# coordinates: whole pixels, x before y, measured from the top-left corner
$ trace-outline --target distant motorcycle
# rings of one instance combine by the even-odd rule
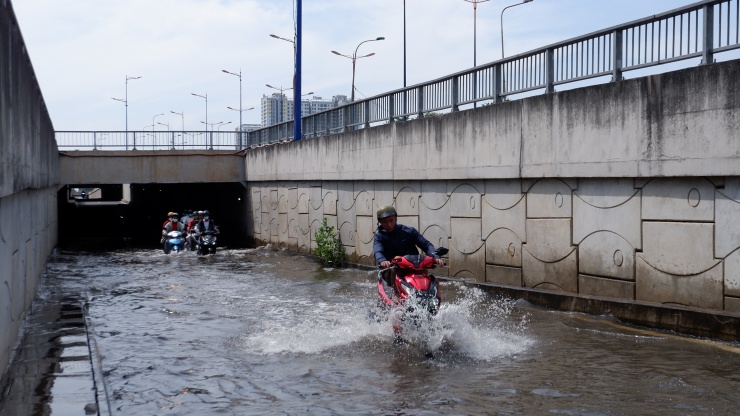
[[[208,231],[202,231],[198,239],[197,248],[197,253],[200,255],[215,254],[217,245],[217,231],[210,230]]]
[[[174,230],[167,233],[165,242],[164,243],[164,253],[168,254],[172,251],[179,252],[184,249],[185,240],[181,231],[177,230]]]

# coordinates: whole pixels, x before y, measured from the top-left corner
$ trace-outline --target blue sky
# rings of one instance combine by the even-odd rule
[[[239,108],[239,78],[223,73],[222,69],[242,74],[243,108],[256,107],[244,113],[244,123],[259,123],[260,97],[274,93],[265,84],[286,88],[292,86],[293,60],[292,44],[269,37],[270,33],[293,39],[293,0],[11,0],[51,117],[56,130],[125,130],[125,105],[110,98],[125,98],[125,76],[142,76],[128,82],[128,130],[143,130],[154,123],[168,124],[171,130],[182,130],[183,118],[170,112],[183,113],[185,130],[204,130],[205,100],[190,94],[208,95],[208,122],[231,122],[227,129],[238,127],[239,113],[226,107]],[[357,55],[376,54],[356,61],[356,97],[371,96],[403,86],[403,0],[303,0],[303,93],[313,92],[317,96],[350,95],[352,76],[351,60],[332,54],[332,49],[350,56],[360,42],[383,35],[384,41],[363,43]],[[507,56],[693,3],[686,0],[538,0],[506,10],[504,17],[505,49]],[[407,82],[410,86],[473,66],[473,4],[460,0],[406,0]],[[492,0],[477,5],[477,63],[481,64],[501,58],[500,18],[502,9],[518,1]],[[168,129],[156,124],[156,130]]]

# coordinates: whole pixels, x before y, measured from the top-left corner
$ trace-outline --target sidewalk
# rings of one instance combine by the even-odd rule
[[[88,335],[90,326],[83,313],[84,300],[76,296],[71,297],[64,293],[52,293],[45,300],[37,295],[31,311],[22,328],[21,340],[17,346],[5,377],[0,382],[0,415],[12,415],[16,416],[37,415],[65,416],[70,415],[110,415],[110,410],[107,401],[104,387],[99,376],[100,363],[94,338]]]

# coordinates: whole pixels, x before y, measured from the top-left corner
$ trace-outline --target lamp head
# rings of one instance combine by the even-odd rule
[[[383,40],[386,38],[382,37],[377,37],[376,40],[381,41],[379,40]],[[526,0],[529,1],[533,1],[531,0]]]

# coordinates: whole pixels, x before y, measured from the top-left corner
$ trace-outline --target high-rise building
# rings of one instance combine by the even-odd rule
[[[287,121],[293,120],[294,114],[294,100],[288,98],[285,94],[278,93],[274,93],[270,96],[264,95],[261,100],[261,116],[262,126],[265,127]],[[343,95],[336,95],[330,100],[326,100],[318,96],[301,100],[301,112],[304,117],[313,114],[321,112],[349,103],[347,96]],[[316,120],[316,131],[321,132],[327,129],[327,121],[332,128],[334,128],[342,125],[342,113],[336,113],[331,115],[328,119],[320,118]],[[311,129],[313,132],[313,125]]]
[[[239,131],[238,127],[234,129],[235,133],[235,143],[236,149],[242,149],[251,145],[253,145],[257,142],[256,137],[250,137],[249,132],[253,131],[263,127],[259,124],[242,124],[242,134],[240,139]]]

